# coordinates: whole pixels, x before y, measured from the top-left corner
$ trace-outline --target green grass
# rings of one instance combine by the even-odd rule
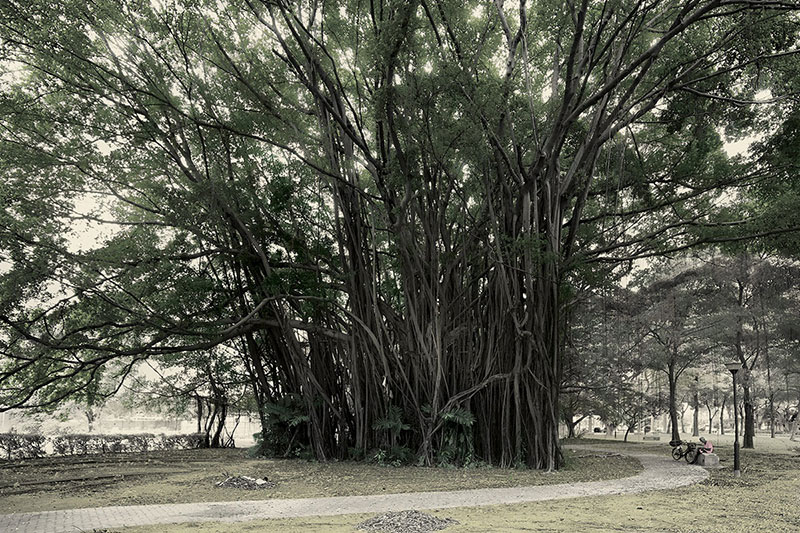
[[[607,446],[614,446],[618,444],[626,444],[639,445],[637,449],[662,450],[667,446],[671,438],[670,434],[658,434],[660,441],[643,441],[641,433],[629,435],[628,443],[622,442],[624,432],[619,432],[616,438],[598,434],[587,435],[582,438],[569,440],[563,442],[595,444]],[[800,441],[789,441],[785,433],[774,438],[770,438],[768,433],[758,432],[754,439],[755,451],[782,454],[796,454],[800,448]],[[715,447],[728,448],[732,449],[734,438],[733,434],[719,435],[711,435],[701,432],[699,436],[704,436],[712,441]],[[688,433],[680,434],[681,440],[698,442],[699,437],[694,437]],[[740,435],[740,443],[744,440]]]
[[[24,512],[120,505],[251,500],[258,499],[338,496],[519,486],[577,482],[633,476],[642,469],[637,462],[629,458],[615,457],[607,459],[591,457],[570,459],[564,469],[554,473],[525,470],[489,468],[445,468],[393,467],[351,462],[334,462],[320,463],[297,460],[250,459],[243,450],[195,450],[188,451],[36,460],[20,463],[3,465],[0,470],[0,513]],[[266,477],[278,484],[276,488],[254,491],[216,487],[215,483],[225,479],[226,474]],[[88,479],[67,481],[79,477]]]

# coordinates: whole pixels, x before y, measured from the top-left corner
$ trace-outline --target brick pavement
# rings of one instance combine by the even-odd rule
[[[0,533],[57,533],[122,528],[132,526],[192,522],[237,522],[261,519],[385,512],[414,509],[418,510],[519,503],[590,496],[631,493],[672,488],[697,483],[709,475],[703,468],[674,461],[668,457],[642,453],[625,453],[638,459],[643,464],[643,472],[625,479],[525,487],[373,495],[320,498],[286,499],[228,502],[119,506],[0,515]],[[606,451],[610,450],[594,447],[579,447],[583,449]]]

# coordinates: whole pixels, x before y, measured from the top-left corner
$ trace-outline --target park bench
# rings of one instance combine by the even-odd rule
[[[647,440],[656,441],[660,440],[660,436],[656,435],[653,433],[651,433],[651,425],[650,427],[649,425],[644,427],[644,431],[645,435],[644,434],[643,440]]]
[[[697,457],[695,464],[700,466],[709,467],[719,467],[720,465],[719,456],[714,453],[700,453]]]

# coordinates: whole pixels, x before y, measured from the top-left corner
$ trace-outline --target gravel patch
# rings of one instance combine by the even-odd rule
[[[357,525],[355,529],[366,531],[372,533],[426,533],[443,530],[451,525],[458,525],[456,520],[449,518],[442,519],[429,514],[413,510],[408,510],[399,512],[391,512],[380,515],[367,520]]]
[[[247,490],[256,490],[277,487],[276,483],[269,481],[266,477],[262,478],[254,478],[247,476],[230,476],[223,481],[216,483],[217,487],[242,489]]]

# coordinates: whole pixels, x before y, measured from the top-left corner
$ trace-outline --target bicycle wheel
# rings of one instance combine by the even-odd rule
[[[696,461],[697,455],[699,454],[699,450],[696,448],[692,447],[687,450],[685,455],[684,457],[687,463],[692,464]]]
[[[672,451],[672,458],[677,461],[681,459],[684,455],[681,447],[680,446],[676,446]]]

